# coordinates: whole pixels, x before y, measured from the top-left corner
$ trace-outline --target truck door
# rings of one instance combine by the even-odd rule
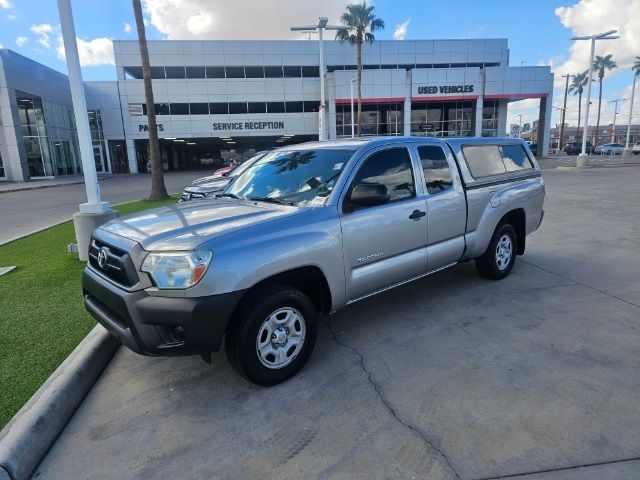
[[[423,188],[416,189],[416,175],[407,147],[392,146],[380,149],[372,153],[360,163],[340,203],[347,299],[354,300],[403,281],[427,273],[426,243],[427,239],[426,205]],[[389,195],[388,201],[383,204],[353,208],[349,201],[354,187],[361,185],[384,185]]]
[[[428,269],[433,270],[455,263],[460,259],[464,251],[467,210],[465,194],[455,161],[451,152],[444,150],[440,145],[418,145],[417,150],[422,166],[427,192],[427,228],[428,234],[427,247]]]

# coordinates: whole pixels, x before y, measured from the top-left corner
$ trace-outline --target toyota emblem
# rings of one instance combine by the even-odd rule
[[[98,264],[100,268],[104,269],[107,264],[107,251],[103,248],[102,248],[98,251],[97,260]]]

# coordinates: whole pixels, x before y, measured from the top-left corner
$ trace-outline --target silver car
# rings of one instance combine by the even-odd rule
[[[271,151],[244,171],[215,202],[186,202],[114,220],[95,230],[82,283],[87,311],[131,349],[143,355],[200,355],[206,360],[224,344],[227,358],[236,371],[254,383],[271,386],[296,374],[308,360],[316,341],[319,315],[332,313],[344,306],[467,260],[474,260],[479,274],[491,280],[506,278],[525,249],[527,235],[536,230],[542,221],[545,190],[540,168],[525,142],[519,139],[483,138],[442,139],[410,137],[386,137],[302,144]]]
[[[595,153],[601,155],[622,155],[624,151],[624,146],[620,144],[616,143],[609,143],[600,145],[595,148]]]

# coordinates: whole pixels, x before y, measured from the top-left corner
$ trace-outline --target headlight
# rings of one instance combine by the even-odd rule
[[[212,257],[212,251],[199,251],[195,252],[173,252],[149,253],[143,262],[141,270],[148,273],[152,278],[158,288],[175,289],[182,289],[190,287],[197,284],[203,277],[208,267]]]

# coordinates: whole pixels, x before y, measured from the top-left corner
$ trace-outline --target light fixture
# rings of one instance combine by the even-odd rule
[[[183,139],[176,139],[173,141],[178,142],[185,142],[185,140]]]
[[[282,137],[287,138],[293,137],[296,135],[292,134],[283,134]]]
[[[190,145],[194,145],[197,143],[193,142],[188,142],[185,144]]]
[[[220,137],[221,139],[226,141],[227,140],[233,140],[233,138],[231,137]]]
[[[175,140],[178,138],[174,137],[164,137],[164,140]]]
[[[236,144],[236,142],[234,141],[228,141],[227,144]]]

